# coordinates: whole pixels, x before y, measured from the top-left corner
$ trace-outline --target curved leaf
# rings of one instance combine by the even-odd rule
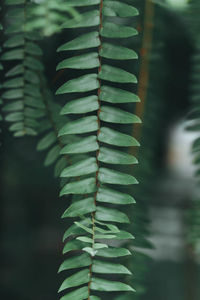
[[[75,182],[67,183],[62,189],[60,193],[60,197],[61,196],[69,194],[87,194],[92,193],[96,191],[96,187],[95,178],[90,178],[88,179],[81,180],[77,182]]]
[[[72,154],[79,153],[87,153],[95,151],[99,149],[99,145],[98,145],[96,136],[91,136],[87,138],[82,138],[82,139],[76,142],[70,144],[66,146],[62,149],[60,153],[63,154],[74,153]]]
[[[132,74],[124,70],[114,67],[107,65],[103,65],[99,74],[99,78],[101,78],[101,79],[113,82],[124,83],[137,83],[137,78]]]
[[[56,69],[57,70],[68,68],[77,69],[90,69],[99,67],[100,61],[99,63],[98,53],[94,52],[93,53],[85,54],[66,59],[59,63]]]
[[[99,34],[97,31],[89,33],[85,34],[84,34],[78,37],[71,41],[66,43],[59,47],[57,51],[59,52],[62,51],[73,50],[77,50],[93,48],[98,47],[100,44]]]
[[[97,78],[97,74],[90,74],[88,75],[84,75],[78,78],[70,80],[64,84],[57,90],[56,94],[60,94],[78,92],[86,92],[94,90],[99,88],[99,82]]]
[[[117,1],[105,1],[103,8],[103,13],[105,16],[118,17],[131,17],[136,16],[139,14],[138,10],[134,7],[125,3],[124,3]]]
[[[80,114],[94,111],[98,109],[99,107],[98,100],[98,96],[92,95],[94,96],[90,96],[75,100],[69,102],[65,105],[61,111],[61,113],[62,115],[67,114]]]
[[[88,117],[82,118],[72,122],[68,123],[61,128],[59,132],[59,136],[65,135],[68,134],[78,134],[91,132],[99,130],[98,129],[98,127],[97,116],[92,116]]]
[[[140,146],[139,142],[131,136],[121,133],[112,129],[106,127],[102,127],[100,132],[98,136],[98,139],[99,141],[112,145],[125,147],[123,146]]]
[[[95,203],[93,198],[88,198],[83,200],[75,202],[66,210],[62,216],[62,218],[71,217],[75,217],[84,215],[95,211],[96,209]]]
[[[113,150],[105,147],[101,147],[100,150],[98,158],[98,160],[106,163],[113,164],[137,164],[138,162],[138,160],[133,156],[129,154],[122,152],[123,151]]]
[[[124,26],[116,24],[109,22],[105,22],[103,27],[101,31],[101,35],[104,37],[111,38],[126,38],[134,36],[138,34],[137,30],[133,28],[128,26]]]
[[[101,106],[100,119],[103,121],[111,123],[129,124],[134,123],[141,123],[141,120],[135,115],[125,111],[118,108],[114,108],[109,106]]]

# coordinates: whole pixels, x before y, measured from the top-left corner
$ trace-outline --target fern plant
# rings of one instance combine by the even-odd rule
[[[118,279],[114,280],[116,275],[130,274],[129,270],[121,264],[106,261],[106,259],[126,256],[131,253],[126,249],[115,247],[115,241],[134,238],[131,234],[119,228],[117,224],[129,223],[128,217],[119,209],[115,209],[116,205],[122,206],[134,203],[133,197],[125,193],[119,192],[118,186],[125,186],[139,183],[133,176],[119,171],[119,166],[133,164],[137,162],[136,158],[125,151],[118,150],[140,145],[133,137],[116,130],[115,126],[124,125],[141,122],[137,116],[116,107],[118,104],[139,102],[139,98],[133,93],[123,88],[124,84],[136,84],[137,80],[135,76],[123,69],[112,66],[114,60],[123,60],[136,59],[137,55],[133,50],[117,45],[114,39],[123,39],[135,36],[137,32],[134,28],[118,24],[123,22],[121,18],[132,17],[138,15],[137,9],[125,3],[116,1],[90,0],[69,0],[68,4],[77,7],[91,6],[91,10],[82,13],[79,21],[75,20],[69,20],[64,23],[63,28],[92,28],[90,33],[84,34],[70,41],[59,47],[58,52],[72,50],[86,50],[83,54],[63,60],[58,65],[57,70],[69,68],[88,71],[86,74],[65,83],[57,90],[57,94],[80,93],[86,93],[84,97],[68,102],[60,113],[64,115],[73,115],[75,119],[69,123],[65,124],[59,131],[59,137],[77,135],[78,140],[67,145],[62,149],[61,154],[68,155],[87,154],[88,157],[69,166],[62,171],[61,177],[71,181],[64,184],[59,196],[75,195],[73,202],[64,213],[62,218],[80,218],[65,232],[63,240],[67,242],[64,248],[64,254],[75,251],[74,255],[63,262],[58,271],[75,270],[62,284],[59,292],[67,291],[61,299],[65,300],[74,298],[78,300],[85,299],[100,299],[97,292],[112,292],[133,291],[133,288]],[[105,279],[104,275],[109,276],[111,280]]]
[[[3,45],[4,49],[4,52],[1,58],[5,62],[12,63],[12,67],[5,73],[5,80],[3,84],[4,93],[2,95],[4,102],[3,110],[6,114],[5,120],[9,122],[14,123],[9,128],[14,134],[14,136],[18,137],[26,135],[36,135],[39,124],[37,119],[44,116],[43,105],[41,101],[40,81],[39,72],[43,70],[43,66],[38,57],[42,56],[42,50],[34,41],[38,39],[38,35],[33,32],[29,33],[25,32],[25,26],[28,16],[31,3],[29,0],[18,1],[12,0],[8,0],[4,3],[8,5],[7,17],[6,22],[7,26],[5,32],[7,38]]]

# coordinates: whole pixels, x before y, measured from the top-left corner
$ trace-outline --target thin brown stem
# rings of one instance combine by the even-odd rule
[[[99,36],[100,44],[98,51],[99,62],[98,75],[101,71],[102,65],[102,60],[100,54],[100,53],[102,46],[102,40],[101,33],[100,33],[103,26],[103,13],[102,15],[103,7],[103,0],[101,0],[99,8],[100,14]],[[97,113],[98,130],[97,131],[97,142],[100,148],[100,144],[98,140],[98,136],[100,132],[101,122],[100,122],[101,102],[100,98],[101,88],[101,80],[102,79],[98,78],[99,83],[98,94],[98,101],[99,107]],[[99,150],[97,150],[96,155],[96,161],[98,168],[97,172],[96,173],[96,181],[97,191],[94,196],[95,206],[97,205],[96,197],[97,197],[98,188],[100,187],[100,183],[98,178],[99,174],[99,169],[100,167],[98,158],[99,152]],[[93,240],[92,247],[94,251],[95,243],[95,212],[93,212],[91,216],[92,216],[92,232],[93,230],[92,237],[92,242]],[[90,280],[88,284],[88,300],[90,300],[91,293],[92,273],[92,268],[93,262],[90,266]]]
[[[152,48],[153,35],[154,23],[154,18],[155,12],[154,3],[150,0],[146,0],[145,3],[145,10],[143,28],[143,35],[142,46],[140,52],[141,61],[139,74],[138,85],[138,89],[137,93],[141,101],[136,104],[135,114],[142,119],[143,119],[145,108],[147,97],[149,78],[150,55]],[[141,124],[134,124],[133,129],[133,134],[135,138],[139,141],[140,141],[142,133],[142,128]],[[130,152],[134,155],[136,155],[138,150],[132,148]]]

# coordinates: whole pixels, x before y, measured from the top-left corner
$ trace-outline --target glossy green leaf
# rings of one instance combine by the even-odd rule
[[[40,151],[45,150],[51,146],[56,140],[56,136],[54,132],[50,132],[44,136],[38,143],[37,146],[37,150]]]
[[[138,56],[134,50],[121,46],[108,43],[103,43],[100,51],[100,55],[103,57],[111,59],[120,60],[137,59],[138,57]]]
[[[120,264],[116,264],[107,262],[100,261],[98,260],[94,260],[93,263],[92,268],[92,272],[96,273],[107,274],[128,274],[130,275],[131,273],[127,268]]]
[[[65,254],[71,251],[79,250],[82,249],[83,245],[84,244],[77,240],[70,240],[72,241],[68,241],[64,247],[63,250],[63,254]]]
[[[100,168],[99,171],[98,178],[101,183],[118,184],[124,185],[137,184],[138,182],[134,177],[125,173],[120,172],[115,170],[113,170],[106,168]]]
[[[93,244],[93,239],[85,236],[79,236],[81,237],[77,237],[76,239],[81,241],[85,243],[88,243]]]
[[[105,16],[118,17],[131,17],[136,16],[139,14],[138,10],[134,7],[125,3],[117,1],[105,1],[103,8],[103,13]]]
[[[103,106],[101,107],[100,118],[101,120],[106,122],[113,123],[127,124],[136,123],[141,123],[141,120],[135,115],[120,109],[108,106]]]
[[[135,203],[135,200],[130,195],[116,191],[112,189],[109,189],[105,187],[100,187],[98,190],[97,197],[97,201],[102,202],[110,203],[115,204],[125,205],[126,204],[131,204]]]
[[[54,169],[54,175],[56,178],[60,176],[61,173],[68,163],[69,162],[67,157],[65,156],[63,157],[61,157],[56,163]]]
[[[97,208],[96,215],[95,215],[97,220],[101,221],[105,221],[121,223],[130,223],[128,218],[125,213],[122,212],[116,209],[107,208],[99,206],[97,206]]]
[[[93,198],[86,198],[86,199],[72,203],[70,207],[66,210],[62,216],[62,218],[73,217],[81,216],[95,211],[96,209],[95,203]]]
[[[77,69],[90,69],[99,67],[100,63],[99,59],[98,54],[97,52],[93,52],[88,54],[83,54],[79,56],[77,56],[70,58],[66,59],[59,63],[56,69],[57,70],[68,68]]]
[[[89,295],[88,292],[88,287],[83,287],[81,288],[76,290],[66,294],[66,295],[60,298],[60,300],[83,300],[87,299]]]
[[[122,69],[121,69],[107,65],[103,65],[99,74],[99,78],[101,78],[101,79],[113,82],[124,83],[137,83],[137,78],[132,74]]]
[[[62,28],[76,28],[87,27],[91,27],[96,26],[100,24],[100,15],[98,10],[95,10],[91,11],[83,13],[82,14],[79,20],[73,18],[66,21],[62,26]]]
[[[94,249],[98,250],[99,249],[109,248],[108,247],[108,245],[100,243],[95,243],[94,245]]]
[[[71,50],[76,50],[87,49],[97,47],[100,45],[99,33],[97,31],[89,33],[79,36],[73,40],[64,44],[58,48],[58,52],[62,51]]]
[[[78,153],[86,153],[95,151],[99,149],[99,145],[98,145],[96,136],[91,136],[87,138],[83,138],[77,142],[72,143],[66,146],[62,149],[60,153],[62,154],[66,154],[73,153],[73,154]]]
[[[99,82],[97,78],[97,74],[90,74],[88,75],[84,75],[78,78],[70,80],[64,84],[57,90],[56,94],[60,94],[78,92],[86,92],[98,89],[99,87]]]
[[[138,102],[140,101],[138,96],[133,93],[118,88],[106,86],[103,86],[101,87],[100,100],[103,101],[111,103],[121,103]]]
[[[125,147],[123,146],[140,146],[140,144],[134,138],[130,136],[119,132],[112,129],[106,127],[102,127],[98,136],[98,139],[99,141],[112,145]]]
[[[135,239],[135,237],[133,235],[126,231],[121,230],[120,232],[116,233],[114,238],[112,239],[117,240],[122,240],[131,239]]]
[[[73,177],[85,175],[97,172],[98,168],[96,160],[96,158],[91,158],[93,157],[79,161],[76,163],[68,167],[63,170],[60,176],[63,177]]]
[[[114,291],[134,291],[129,285],[116,281],[110,281],[103,279],[97,278],[93,278],[92,281],[91,288],[92,290],[101,291],[105,291],[109,292]]]
[[[124,26],[116,24],[109,22],[104,22],[104,25],[102,29],[101,30],[101,34],[103,37],[112,38],[126,38],[134,36],[138,34],[137,30],[133,28],[128,26]]]
[[[60,193],[60,197],[61,196],[69,194],[87,194],[92,193],[96,191],[96,185],[95,178],[88,178],[90,179],[86,179],[75,182],[72,182],[65,185],[62,189]]]
[[[99,161],[111,164],[137,164],[138,162],[138,160],[133,156],[124,152],[107,148],[103,147],[101,147],[100,150],[98,157],[98,159]]]
[[[77,268],[86,267],[90,265],[92,261],[91,260],[90,256],[88,254],[84,253],[84,254],[67,259],[62,263],[58,271],[59,272],[66,270],[74,269]]]
[[[116,258],[125,256],[130,255],[131,255],[131,252],[128,250],[124,248],[120,248],[116,247],[118,248],[112,248],[102,249],[98,250],[97,254],[96,255],[101,257],[112,258]]]
[[[55,145],[48,153],[45,159],[44,164],[45,166],[49,166],[55,162],[59,156],[60,152],[60,147],[57,145]]]
[[[98,129],[98,125],[97,116],[88,116],[90,117],[85,117],[68,123],[61,128],[59,132],[59,136],[60,136],[68,134],[79,134],[91,132],[99,130]]]
[[[85,269],[85,270],[80,271],[67,278],[63,283],[60,288],[58,292],[60,292],[66,289],[73,287],[79,286],[89,282],[90,280],[90,274],[89,269]]]
[[[98,97],[94,95],[92,96],[90,96],[75,100],[69,102],[65,105],[61,111],[61,115],[68,114],[79,114],[91,112],[97,110],[99,107],[98,101]]]

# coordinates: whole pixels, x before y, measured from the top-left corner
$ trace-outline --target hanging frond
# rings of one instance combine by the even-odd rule
[[[26,135],[37,135],[37,128],[39,127],[38,118],[42,117],[45,113],[41,101],[40,83],[39,72],[43,70],[43,65],[39,58],[42,54],[42,51],[35,41],[38,37],[34,32],[26,33],[24,29],[28,15],[30,2],[27,0],[20,1],[8,0],[4,3],[8,5],[7,18],[6,17],[7,26],[5,33],[7,38],[3,45],[4,51],[1,58],[7,65],[12,67],[5,73],[5,79],[3,86],[4,91],[2,95],[4,102],[3,110],[6,114],[5,120],[9,122],[14,123],[9,128],[14,134],[14,136],[18,137]]]
[[[65,83],[57,90],[57,94],[64,94],[75,93],[79,95],[83,93],[88,93],[67,103],[61,111],[64,115],[73,114],[74,120],[64,125],[59,131],[59,137],[71,135],[80,135],[79,140],[67,145],[62,149],[61,153],[74,155],[79,154],[87,154],[87,158],[72,164],[61,172],[61,178],[72,180],[64,185],[59,196],[67,196],[71,194],[76,196],[71,204],[64,213],[62,218],[80,218],[65,232],[63,240],[67,242],[62,253],[66,254],[75,250],[80,250],[74,255],[69,257],[61,265],[58,271],[74,270],[73,274],[68,277],[61,286],[59,292],[65,291],[65,295],[60,299],[65,300],[74,298],[78,300],[91,299],[100,299],[101,296],[93,296],[99,292],[103,292],[102,297],[107,292],[117,292],[134,291],[133,288],[123,282],[123,276],[131,273],[127,268],[112,261],[108,263],[107,258],[123,257],[131,254],[127,249],[115,247],[117,241],[133,239],[132,235],[117,226],[121,224],[126,224],[130,222],[126,214],[121,211],[121,206],[131,204],[135,202],[133,198],[125,192],[119,192],[118,186],[127,186],[138,183],[137,178],[118,170],[123,166],[136,163],[135,157],[122,150],[126,147],[139,146],[138,142],[131,136],[124,133],[114,127],[141,122],[137,116],[117,107],[118,103],[134,103],[140,101],[136,95],[125,89],[125,84],[137,84],[135,75],[113,65],[111,60],[128,60],[137,58],[137,54],[132,50],[122,46],[113,41],[135,36],[137,32],[134,28],[124,25],[120,25],[122,18],[138,16],[137,9],[125,3],[117,1],[89,0],[69,0],[68,3],[78,7],[91,6],[91,10],[82,13],[80,20],[68,20],[64,23],[63,28],[92,28],[90,33],[84,34],[61,46],[57,51],[78,50],[87,50],[82,54],[66,59],[59,64],[57,69],[65,69],[92,70],[81,76]],[[69,287],[74,289],[68,291]],[[87,49],[95,48],[91,51]]]

